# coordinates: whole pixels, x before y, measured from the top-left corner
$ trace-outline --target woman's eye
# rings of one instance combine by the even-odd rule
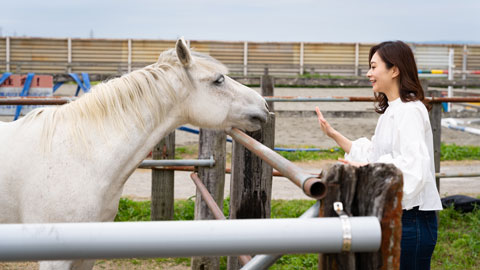
[[[225,80],[223,75],[220,75],[214,82],[214,84],[219,85],[221,85],[224,81]]]

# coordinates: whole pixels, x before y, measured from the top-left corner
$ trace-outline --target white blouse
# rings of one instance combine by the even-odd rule
[[[421,210],[441,210],[442,207],[439,194],[436,188],[433,149],[433,137],[428,113],[423,103],[419,101],[403,102],[398,98],[388,103],[389,105],[384,113],[379,118],[374,135],[370,141],[366,138],[361,138],[352,142],[351,152],[345,155],[345,159],[352,161],[374,163],[390,163],[394,165],[402,171],[404,180],[403,191],[402,208],[408,210],[416,206]]]

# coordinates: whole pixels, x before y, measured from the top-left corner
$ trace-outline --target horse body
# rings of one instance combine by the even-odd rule
[[[97,86],[88,94],[74,102],[60,107],[37,109],[20,120],[10,123],[0,123],[0,202],[0,223],[39,223],[113,221],[118,209],[118,202],[127,179],[156,143],[178,126],[187,123],[209,128],[228,128],[234,126],[249,130],[258,129],[268,114],[264,99],[254,91],[223,75],[227,71],[222,65],[205,55],[191,54],[181,38],[177,43],[176,49],[162,53],[158,63]],[[39,269],[91,269],[93,261],[68,261],[64,262],[42,262]]]

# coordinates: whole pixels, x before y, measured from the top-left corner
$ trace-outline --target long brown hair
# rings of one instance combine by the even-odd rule
[[[378,53],[379,57],[386,63],[386,68],[391,69],[395,65],[399,71],[399,92],[402,102],[416,101],[417,100],[422,101],[429,111],[431,106],[426,102],[423,90],[418,77],[418,72],[413,53],[408,45],[401,41],[386,41],[372,47],[369,53],[369,67],[371,66],[370,62],[374,54]],[[375,106],[375,111],[378,113],[383,114],[389,105],[387,97],[384,93],[374,93],[377,104]]]

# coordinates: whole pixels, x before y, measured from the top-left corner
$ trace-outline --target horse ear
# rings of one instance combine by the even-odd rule
[[[181,63],[186,67],[187,67],[191,66],[193,60],[189,49],[183,37],[182,37],[178,39],[176,43],[176,48],[177,56]]]

